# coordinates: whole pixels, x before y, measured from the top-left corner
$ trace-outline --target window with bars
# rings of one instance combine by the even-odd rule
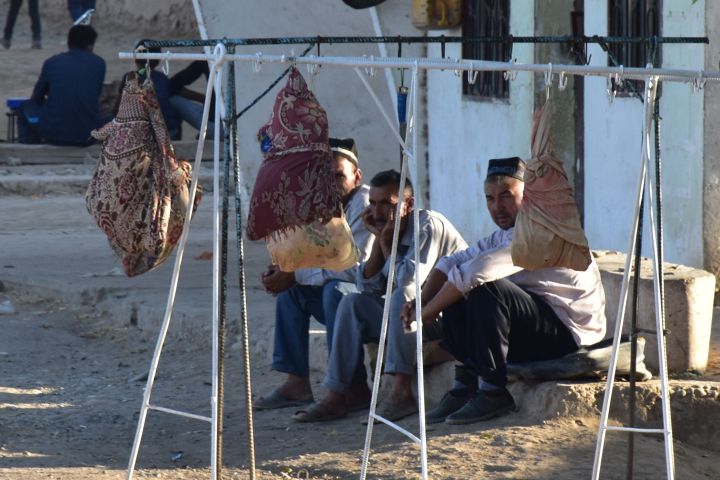
[[[501,37],[508,36],[510,32],[510,0],[467,0],[464,5],[465,11],[463,17],[463,37]],[[467,76],[463,75],[463,94],[469,96],[480,98],[497,98],[504,99],[509,97],[509,82],[503,78],[503,72],[479,72],[474,83],[469,82]],[[472,59],[504,62],[510,60],[512,49],[511,43],[468,42],[463,43],[462,54],[464,59]]]
[[[608,0],[608,36],[645,37],[660,35],[661,0]],[[659,58],[654,59],[649,55],[647,42],[639,43],[614,43],[607,46],[615,62],[609,56],[608,61],[609,66],[619,65],[644,68],[648,62],[659,62]]]

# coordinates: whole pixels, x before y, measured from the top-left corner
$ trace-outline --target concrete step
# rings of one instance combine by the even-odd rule
[[[30,144],[8,143],[2,142],[0,146],[0,165],[54,165],[83,164],[96,161],[100,156],[101,144],[96,144],[86,147],[60,146],[44,144]],[[194,160],[198,143],[195,139],[172,142],[177,158]],[[213,145],[212,141],[206,141],[203,147],[203,160],[212,158],[213,152]]]
[[[27,196],[84,194],[91,179],[95,167],[96,159],[92,159],[90,163],[84,164],[25,165],[0,167],[0,196],[15,195]],[[212,191],[212,168],[204,163],[201,168],[200,183],[206,193]]]

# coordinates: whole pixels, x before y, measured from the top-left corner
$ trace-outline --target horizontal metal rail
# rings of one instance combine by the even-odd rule
[[[390,427],[403,434],[414,442],[420,445],[421,441],[420,438],[408,431],[402,428],[396,424],[375,413],[371,413],[370,416],[379,421]]]
[[[465,43],[503,43],[510,44],[517,43],[546,44],[551,43],[584,44],[602,43],[613,44],[631,44],[646,43],[650,44],[709,43],[708,37],[617,36],[574,36],[570,35],[554,36],[448,36],[400,36],[316,36],[219,39],[197,40],[157,40],[147,39],[139,41],[137,46],[143,46],[147,48],[192,47],[213,46],[219,43],[230,46],[281,45],[306,44],[363,44],[394,43],[398,44]]]
[[[368,73],[373,74],[372,69],[381,68],[415,68],[429,70],[449,70],[457,73],[487,71],[526,72],[567,75],[608,77],[613,75],[616,80],[628,79],[641,80],[653,75],[661,81],[694,82],[720,81],[720,71],[712,71],[681,69],[622,67],[558,64],[526,64],[511,62],[501,62],[459,59],[379,57],[319,56],[312,55],[303,57],[283,55],[269,55],[259,53],[252,55],[244,54],[224,55],[224,61],[253,62],[256,71],[264,64],[269,63],[356,67],[368,68]],[[119,59],[149,59],[194,61],[195,60],[215,60],[216,56],[198,53],[157,53],[119,52]]]
[[[631,427],[611,426],[607,426],[605,430],[612,431],[619,431],[639,433],[650,433],[665,434],[665,430],[661,429]]]
[[[212,422],[212,419],[210,417],[198,415],[190,413],[158,406],[152,405],[148,405],[148,409],[185,417],[194,419],[208,422]]]

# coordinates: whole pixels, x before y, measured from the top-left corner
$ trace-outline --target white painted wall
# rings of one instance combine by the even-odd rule
[[[637,99],[617,97],[611,105],[606,94],[606,79],[588,77],[585,82],[585,229],[592,248],[626,251],[634,208],[640,160],[643,106]],[[693,94],[689,85],[664,83],[661,101],[664,204],[665,260],[697,267],[703,267],[702,193],[703,189],[703,99],[701,94]],[[705,1],[700,0],[694,5],[684,0],[664,0],[661,32],[665,36],[704,36]],[[704,64],[704,47],[700,45],[681,44],[663,46],[663,66],[702,69]],[[585,35],[607,35],[607,0],[585,0]],[[607,55],[597,46],[588,46],[593,65],[607,65]],[[645,228],[643,252],[650,256],[650,231]]]
[[[519,73],[516,79],[510,83],[510,101],[476,101],[462,97],[462,81],[451,72],[432,71],[428,73],[429,150],[430,206],[448,217],[469,242],[489,234],[497,228],[489,217],[485,204],[483,184],[489,158],[520,156],[525,158],[529,157],[533,102],[533,76],[529,73]],[[510,18],[510,32],[514,35],[534,35],[534,15],[533,2],[523,0],[512,2]],[[533,45],[515,45],[513,55],[519,63],[533,63]],[[461,46],[447,44],[446,57],[461,57]],[[440,46],[436,45],[429,49],[429,56],[440,56]],[[460,30],[452,31],[440,32],[449,35],[462,35]]]
[[[284,0],[241,2],[234,0],[199,0],[210,38],[239,38],[301,36],[374,36],[369,10],[354,10],[338,0],[315,0],[311,1]],[[300,70],[328,115],[331,136],[354,137],[358,144],[361,165],[367,182],[377,171],[400,166],[399,147],[388,131],[386,124],[355,72],[351,68],[323,67],[317,77],[312,80],[303,65]],[[259,128],[269,117],[276,93],[284,85],[284,81],[238,121],[240,153],[246,180],[252,187],[261,159],[256,134]],[[252,64],[239,64],[237,83],[238,106],[240,110],[262,92],[287,66],[265,64],[260,73],[253,73]],[[419,33],[410,23],[410,0],[394,0],[377,7],[384,35],[415,35]],[[348,45],[321,45],[320,55],[363,56],[379,56],[377,44]],[[384,71],[380,70],[369,81],[383,103],[386,110],[394,116],[396,98],[390,96]],[[280,54],[301,53],[307,45],[287,46],[239,47],[238,52],[251,53]],[[403,55],[417,55],[419,49],[403,46]],[[397,55],[397,46],[388,46],[389,56]],[[315,49],[309,54],[318,54]]]

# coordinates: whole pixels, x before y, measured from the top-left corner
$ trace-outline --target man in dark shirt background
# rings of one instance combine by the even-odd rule
[[[68,34],[68,51],[54,56],[44,62],[40,76],[34,88],[31,99],[23,102],[18,120],[19,142],[24,143],[37,143],[46,142],[52,144],[86,146],[94,142],[89,133],[102,124],[99,109],[99,101],[106,70],[106,65],[104,60],[92,52],[98,34],[92,27],[85,25],[76,25],[71,28]]]

